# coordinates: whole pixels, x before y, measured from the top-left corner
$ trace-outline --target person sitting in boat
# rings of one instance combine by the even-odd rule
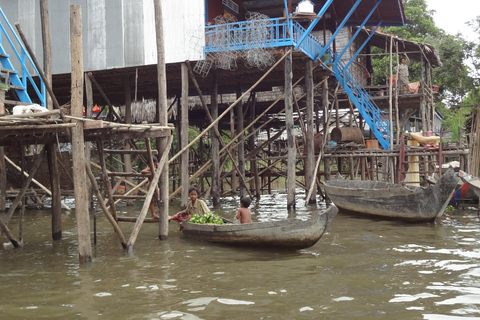
[[[169,216],[168,221],[174,220],[179,223],[182,228],[182,220],[188,220],[195,214],[204,214],[210,212],[210,211],[204,201],[198,198],[200,193],[197,187],[189,187],[189,193],[190,201],[189,201],[185,210],[179,212],[172,216]]]
[[[236,211],[235,217],[236,219],[240,219],[240,223],[242,224],[247,223],[251,223],[251,212],[249,208],[247,207],[249,207],[251,203],[251,199],[248,197],[241,197],[240,202],[241,206],[239,210]]]
[[[141,175],[142,174],[148,175],[149,182],[147,188],[148,189],[150,189],[151,184],[152,180],[152,174],[151,176],[152,171],[149,165],[148,167],[141,171]],[[155,219],[159,219],[159,216],[155,214],[154,209],[154,200],[152,199],[149,206],[152,218]],[[154,155],[152,157],[154,168],[155,171],[158,167],[158,158]]]

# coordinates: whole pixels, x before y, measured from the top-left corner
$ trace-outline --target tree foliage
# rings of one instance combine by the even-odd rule
[[[429,10],[425,0],[403,0],[407,25],[403,27],[388,27],[385,32],[410,41],[433,44],[438,52],[443,66],[433,69],[433,82],[441,88],[436,96],[436,108],[440,110],[445,117],[443,127],[451,130],[455,136],[458,126],[464,126],[470,114],[480,102],[480,16],[468,23],[477,36],[476,41],[467,41],[462,34],[451,35],[435,25],[433,18],[434,10]],[[372,61],[374,72],[374,83],[386,83],[388,59],[385,55]],[[420,81],[420,63],[410,63],[410,81]]]

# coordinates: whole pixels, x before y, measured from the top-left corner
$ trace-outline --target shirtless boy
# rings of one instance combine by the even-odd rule
[[[248,208],[251,203],[251,199],[248,197],[242,197],[240,201],[241,205],[240,209],[238,210],[237,211],[235,215],[236,219],[240,219],[241,224],[247,223],[251,223],[251,212],[249,208]]]

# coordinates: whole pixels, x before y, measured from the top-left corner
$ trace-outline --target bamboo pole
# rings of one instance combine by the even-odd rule
[[[27,51],[31,57],[34,64],[37,69],[39,75],[43,81],[47,90],[51,97],[53,102],[54,108],[59,109],[61,108],[54,94],[49,82],[35,56],[21,28],[19,23],[17,22],[15,25],[25,47]]]
[[[154,188],[150,188],[147,193],[142,209],[137,219],[131,235],[127,243],[127,253],[132,253],[133,247],[147,213],[149,210],[149,206],[151,201],[153,197],[153,194],[155,190]],[[163,154],[161,159],[159,162],[159,169],[155,171],[154,176],[152,180],[152,185],[157,184],[163,171],[161,169],[167,162],[168,155],[171,145],[172,139],[173,141],[173,136],[169,136],[167,144],[167,148]]]
[[[97,199],[97,203],[100,203],[102,210],[104,213],[106,217],[113,227],[114,228],[115,232],[118,236],[122,246],[125,250],[127,248],[126,241],[126,240],[116,220],[115,219],[110,213],[105,205],[94,176],[89,166],[87,165],[85,166],[87,175],[91,183],[92,187],[93,190],[96,195]]]
[[[103,144],[102,142],[99,138],[97,141],[97,150],[102,169],[102,174],[104,182],[105,190],[108,199],[110,203],[110,208],[112,212],[112,216],[116,219],[117,216],[115,208],[115,203],[113,198],[112,189],[112,188],[109,177],[108,177],[106,165],[105,158],[103,150]]]
[[[23,185],[17,196],[10,206],[10,207],[7,213],[6,218],[4,222],[5,222],[7,225],[10,220],[14,213],[14,212],[21,201],[24,195],[39,167],[45,155],[46,150],[44,146],[41,151],[39,153],[30,171],[30,173]]]

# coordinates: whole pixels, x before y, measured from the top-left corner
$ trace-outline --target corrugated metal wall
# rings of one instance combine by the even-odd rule
[[[79,4],[82,9],[84,71],[90,71],[155,64],[157,60],[156,47],[154,9],[153,0],[48,0],[51,29],[53,70],[54,74],[70,73],[70,5]],[[204,30],[204,13],[205,9],[204,0],[162,0],[166,63],[173,63],[188,60],[194,61],[203,59]],[[40,7],[38,0],[0,0],[0,6],[5,13],[12,26],[18,21],[29,42],[39,62],[43,62],[43,52],[41,34]]]

